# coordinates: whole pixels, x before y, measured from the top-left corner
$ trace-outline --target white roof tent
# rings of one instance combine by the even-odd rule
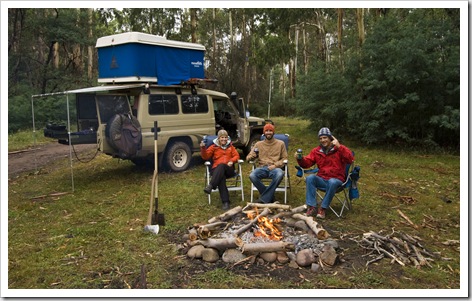
[[[69,155],[71,174],[71,178],[72,192],[74,192],[73,164],[72,157],[72,147],[71,140],[70,119],[69,94],[73,94],[92,93],[112,91],[143,87],[147,84],[143,83],[138,83],[140,84],[118,85],[111,85],[99,86],[59,92],[42,94],[32,95],[31,98],[32,115],[34,148],[36,148],[36,130],[35,121],[34,100],[37,98],[42,98],[46,97],[64,95],[66,96],[67,114],[67,130],[69,138]],[[37,167],[37,162],[36,153],[34,152],[35,158],[34,157],[35,164],[36,169]]]

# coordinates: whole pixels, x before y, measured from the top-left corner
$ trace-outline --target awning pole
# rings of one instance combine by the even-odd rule
[[[34,99],[32,95],[31,99],[32,115],[33,131],[32,136],[33,134],[33,146],[34,160],[35,170],[37,173],[37,165],[36,150],[36,135],[35,126],[34,109]]]
[[[70,167],[71,171],[71,179],[72,189],[72,193],[74,193],[74,186],[73,167],[72,153],[71,134],[70,121],[69,102],[69,94],[67,93],[66,92],[67,111],[68,129],[69,148]]]

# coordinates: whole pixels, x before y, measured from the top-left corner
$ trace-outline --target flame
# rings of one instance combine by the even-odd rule
[[[263,237],[267,238],[271,240],[277,240],[277,241],[281,240],[283,236],[282,235],[281,231],[277,228],[276,224],[281,222],[282,221],[278,218],[274,219],[270,219],[266,217],[260,217],[258,220],[257,230],[253,233],[257,237]]]
[[[263,216],[258,218],[258,223],[256,227],[257,228],[254,232],[254,237],[263,237],[267,238],[271,240],[275,240],[280,241],[283,237],[282,233],[279,229],[276,224],[282,223],[280,218],[272,219]],[[247,212],[247,217],[252,220],[256,218],[259,214],[257,206],[254,211]]]

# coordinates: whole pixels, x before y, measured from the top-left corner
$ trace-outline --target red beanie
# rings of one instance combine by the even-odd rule
[[[266,130],[272,130],[270,131],[275,132],[275,128],[274,125],[270,124],[266,124],[263,129],[264,133]]]

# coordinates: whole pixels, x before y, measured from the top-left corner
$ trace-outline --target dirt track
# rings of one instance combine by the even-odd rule
[[[67,158],[70,154],[69,146],[57,143],[51,143],[49,144],[41,145],[33,149],[29,149],[8,153],[8,177],[11,178],[17,176],[22,173],[34,171],[35,169],[40,168],[49,164],[55,160],[62,158]],[[94,144],[84,144],[82,145],[75,145],[74,148],[76,153],[92,150],[97,146]],[[72,155],[74,155],[74,151],[72,151]]]

